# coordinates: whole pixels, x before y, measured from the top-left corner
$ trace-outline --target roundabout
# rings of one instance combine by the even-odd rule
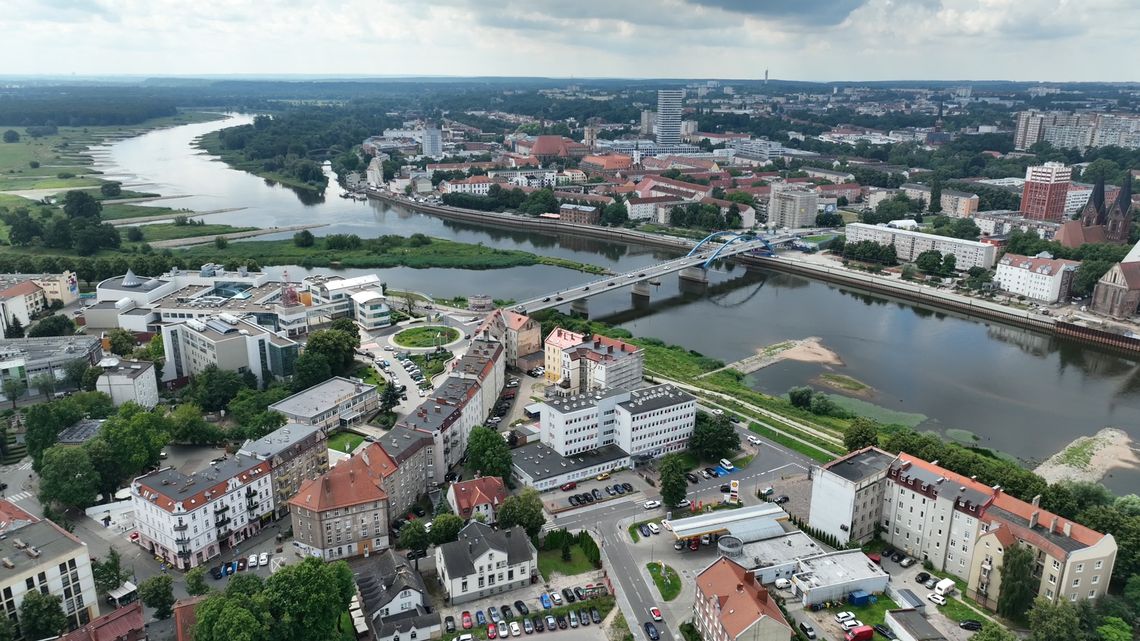
[[[391,342],[396,346],[411,349],[420,349],[446,346],[459,340],[462,336],[458,330],[454,328],[440,325],[409,327],[398,332],[391,337]]]

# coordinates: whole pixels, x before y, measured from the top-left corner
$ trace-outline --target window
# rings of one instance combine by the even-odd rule
[[[1099,575],[1095,575],[1091,580],[1091,584],[1095,585],[1099,583]]]
[[[1093,569],[1098,570],[1102,569],[1103,565],[1103,561],[1098,561],[1095,564]]]
[[[1076,572],[1078,573],[1082,573],[1083,571],[1084,565],[1085,564],[1081,563],[1076,566]]]
[[[1072,583],[1072,587],[1079,587],[1080,583],[1080,578],[1075,578]]]

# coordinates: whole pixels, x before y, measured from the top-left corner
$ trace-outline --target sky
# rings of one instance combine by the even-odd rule
[[[280,74],[505,76],[759,79],[767,68],[773,78],[793,80],[992,79],[1060,81],[1140,81],[1140,65],[1135,65],[1135,34],[1140,32],[1137,0],[283,0],[0,0],[0,75],[163,75]]]

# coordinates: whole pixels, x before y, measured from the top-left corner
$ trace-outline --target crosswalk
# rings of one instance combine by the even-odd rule
[[[16,502],[25,500],[30,498],[34,495],[28,491],[23,491],[4,497],[8,500],[12,502]]]
[[[25,471],[31,469],[33,465],[33,461],[30,459],[25,462],[21,464],[16,468],[19,470]]]

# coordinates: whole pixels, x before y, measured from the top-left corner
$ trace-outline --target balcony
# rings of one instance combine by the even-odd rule
[[[181,550],[177,552],[178,556],[184,559],[189,559],[192,555],[190,551],[188,550]]]
[[[188,528],[188,524],[181,522],[177,524],[173,528],[175,532],[185,532]]]
[[[231,519],[228,517],[224,517],[215,521],[216,527],[220,530],[231,522]]]
[[[260,504],[258,501],[248,501],[247,504],[247,509],[249,512],[253,512],[259,508]]]
[[[175,543],[180,546],[188,545],[191,540],[187,537],[183,536],[175,539]]]
[[[223,513],[229,509],[229,505],[227,504],[222,504],[220,505],[215,507],[215,514]]]
[[[257,492],[257,491],[252,488],[247,488],[245,494],[246,497],[256,497],[258,493]]]

